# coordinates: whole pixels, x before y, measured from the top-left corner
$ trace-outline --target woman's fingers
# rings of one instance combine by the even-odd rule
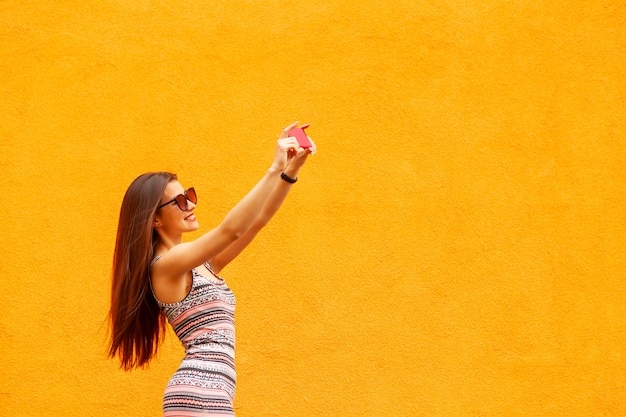
[[[281,149],[286,150],[295,149],[297,150],[299,146],[298,142],[297,142],[296,138],[292,137],[288,137],[280,139],[279,138],[278,144]]]
[[[297,126],[299,122],[295,121],[297,122],[295,122],[288,126],[283,129],[279,137],[279,139],[281,139],[289,137],[289,134],[290,130]]]
[[[310,149],[310,154],[313,155],[316,153],[316,145],[312,139],[313,138],[309,137],[308,138],[312,145],[309,149]]]

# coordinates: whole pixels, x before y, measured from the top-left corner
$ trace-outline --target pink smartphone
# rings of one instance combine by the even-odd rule
[[[303,129],[309,128],[309,124],[305,124],[300,127],[295,127],[289,131],[289,136],[292,136],[296,138],[300,147],[305,148],[311,148],[312,144]]]

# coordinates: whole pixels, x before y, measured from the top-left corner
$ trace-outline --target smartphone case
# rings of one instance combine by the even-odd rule
[[[304,131],[304,129],[308,128],[309,126],[308,124],[300,127],[296,127],[290,130],[289,132],[289,136],[292,136],[296,138],[300,147],[305,148],[311,148],[312,144]]]

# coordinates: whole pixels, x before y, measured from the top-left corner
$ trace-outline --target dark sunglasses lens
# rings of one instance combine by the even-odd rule
[[[181,210],[183,211],[187,211],[188,207],[187,203],[187,199],[183,194],[179,194],[175,199],[176,203]]]
[[[187,199],[193,203],[196,204],[197,202],[197,196],[194,188],[192,187],[188,189],[186,193],[187,195]]]

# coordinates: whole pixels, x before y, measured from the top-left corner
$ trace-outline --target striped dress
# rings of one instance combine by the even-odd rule
[[[164,396],[163,409],[164,417],[227,416],[234,416],[233,404],[236,380],[234,351],[235,347],[234,313],[235,309],[235,297],[222,278],[214,274],[207,262],[205,266],[215,275],[211,280],[192,269],[193,282],[189,293],[182,301],[175,303],[163,303],[157,300],[172,327],[185,349],[186,355],[167,385]]]

